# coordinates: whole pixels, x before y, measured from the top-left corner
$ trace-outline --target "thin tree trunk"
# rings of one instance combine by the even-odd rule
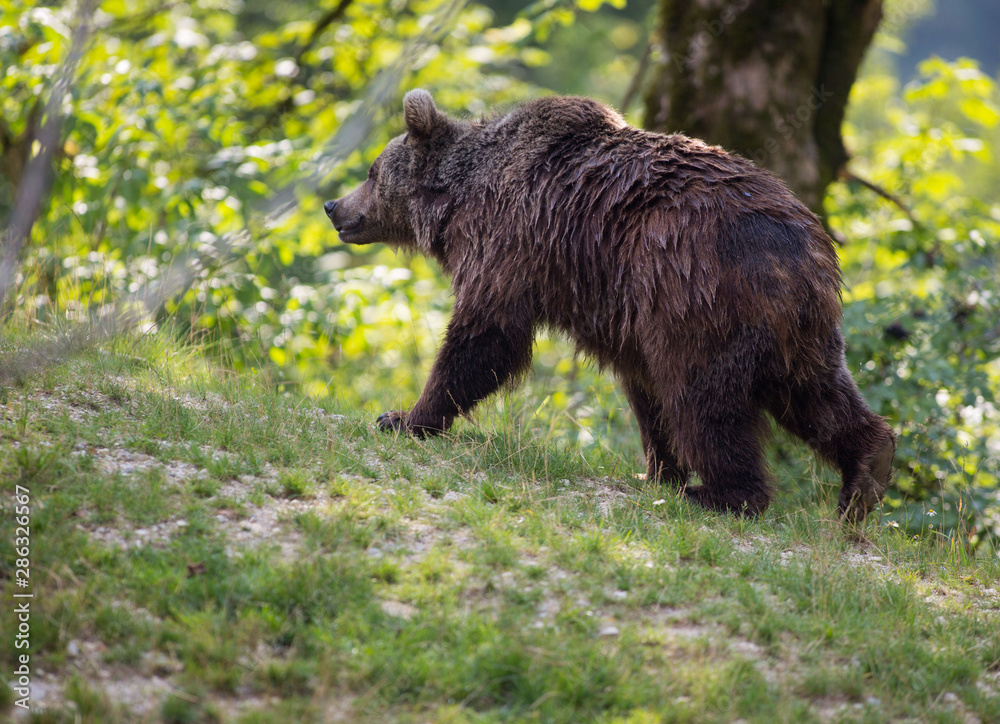
[[[780,175],[809,207],[820,213],[825,191],[849,159],[840,133],[849,93],[882,15],[882,0],[659,0],[657,31],[662,51],[645,94],[645,126],[651,130],[686,133],[742,154]]]

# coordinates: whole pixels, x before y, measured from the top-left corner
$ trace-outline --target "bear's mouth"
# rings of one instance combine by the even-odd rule
[[[342,225],[336,229],[341,241],[346,241],[349,237],[357,235],[361,230],[362,222],[360,219],[350,223]]]

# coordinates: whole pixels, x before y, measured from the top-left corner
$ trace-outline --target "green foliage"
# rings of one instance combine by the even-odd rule
[[[872,73],[855,85],[846,133],[855,171],[905,201],[917,222],[916,226],[898,207],[875,200],[867,191],[846,185],[835,186],[828,201],[831,225],[847,240],[841,249],[845,275],[845,324],[851,368],[875,409],[890,418],[900,435],[897,457],[897,494],[888,501],[899,513],[890,517],[917,533],[943,529],[958,530],[977,544],[1000,533],[997,459],[1000,454],[1000,419],[995,396],[1000,380],[1000,308],[997,240],[1000,236],[1000,171],[995,161],[1000,145],[1000,88],[969,61],[949,63],[933,58],[922,64],[920,78],[900,92],[893,77]]]
[[[36,305],[43,320],[53,309],[81,316],[87,307],[157,284],[174,265],[199,257],[202,267],[187,292],[164,311],[200,335],[205,332],[238,364],[273,361],[279,369],[299,379],[345,345],[353,353],[357,345],[349,338],[361,321],[362,301],[391,300],[371,268],[392,255],[350,252],[320,256],[336,238],[320,208],[323,196],[357,183],[398,124],[378,111],[369,143],[335,168],[320,188],[299,188],[297,208],[264,226],[261,217],[275,192],[315,176],[326,143],[347,117],[366,101],[365,89],[379,72],[409,51],[431,15],[446,5],[435,0],[407,5],[385,2],[345,3],[342,18],[314,36],[323,7],[247,37],[236,31],[239,17],[228,2],[101,4],[97,28],[65,105],[64,140],[57,164],[51,203],[36,227],[25,267],[22,303]],[[405,84],[435,88],[444,106],[474,114],[529,92],[506,75],[485,71],[521,62],[523,30],[491,27],[488,10],[469,6],[441,42],[426,48]],[[0,103],[7,137],[19,139],[36,119],[32,109],[50,93],[54,75],[67,51],[72,15],[69,7],[39,8],[16,1],[0,10],[0,63],[9,70],[0,81]],[[18,175],[8,172],[0,199],[0,218],[9,214]],[[231,251],[227,235],[250,228],[253,242]],[[361,262],[371,265],[359,274],[351,270]],[[234,252],[239,263],[221,266]]]
[[[197,260],[199,269],[145,327],[154,330],[168,321],[237,369],[254,371],[261,383],[372,411],[409,406],[418,393],[451,308],[446,279],[424,258],[396,257],[386,249],[339,246],[320,205],[357,184],[382,146],[400,127],[397,101],[407,87],[427,86],[449,112],[477,116],[554,87],[619,101],[641,51],[643,4],[619,13],[620,2],[540,0],[523,8],[497,1],[504,18],[479,5],[462,5],[454,16],[444,0],[327,0],[306,4],[202,0],[181,4],[101,2],[92,37],[63,106],[62,143],[55,162],[52,194],[26,248],[15,303],[23,320],[44,326],[83,319],[108,302],[139,298]],[[904,89],[874,64],[855,86],[846,133],[854,171],[905,200],[919,225],[856,184],[835,184],[828,201],[830,227],[841,235],[849,361],[866,397],[901,433],[891,522],[922,532],[952,529],[978,546],[1000,532],[997,478],[1000,426],[994,395],[1000,380],[996,241],[1000,234],[1000,90],[970,62],[929,60],[918,81]],[[638,436],[628,408],[612,381],[578,359],[563,341],[544,337],[537,342],[535,368],[523,392],[488,403],[480,417],[505,429],[493,464],[543,475],[563,466],[583,447],[639,458]],[[31,147],[30,136],[67,53],[75,5],[10,1],[0,9],[0,223],[6,223]],[[176,440],[191,432],[192,416],[169,401],[159,402],[153,418]],[[892,47],[894,30],[924,11],[924,3],[896,4],[880,45]],[[371,120],[347,154],[330,145],[338,132],[359,118]],[[24,448],[20,475],[47,475],[45,452]],[[313,494],[311,482],[294,473],[278,493],[291,499]],[[808,456],[795,452],[781,476],[809,482]],[[527,436],[553,443],[541,457],[526,458],[520,440]],[[420,41],[444,15],[454,18],[444,33]],[[443,497],[452,481],[438,477],[427,490]],[[288,457],[288,449],[267,461],[248,458],[237,465],[253,467]],[[292,198],[291,207],[272,217],[274,198]],[[342,469],[365,473],[366,462],[344,459]],[[195,486],[210,497],[219,483],[209,478]],[[231,463],[213,462],[213,474],[224,480]],[[109,388],[101,392],[126,404],[128,392]],[[388,78],[391,99],[378,94],[379,78]],[[408,72],[388,74],[413,53]]]

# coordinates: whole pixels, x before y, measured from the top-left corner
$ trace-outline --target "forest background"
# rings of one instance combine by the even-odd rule
[[[186,2],[100,2],[89,35],[75,34],[81,4],[11,2],[0,13],[0,221],[13,230],[32,160],[48,153],[36,134],[56,117],[56,142],[51,145],[51,187],[19,255],[3,309],[4,326],[52,337],[129,313],[146,333],[179,335],[229,367],[263,375],[276,387],[372,412],[407,406],[417,397],[452,304],[446,278],[423,258],[340,245],[320,205],[358,184],[386,141],[400,131],[399,100],[409,87],[429,88],[443,110],[470,118],[501,111],[519,101],[551,92],[590,95],[615,105],[636,125],[644,125],[640,68],[664,55],[651,33],[656,8],[649,0],[540,0],[534,3],[346,0],[304,3],[226,0]],[[881,524],[960,535],[972,549],[995,551],[1000,528],[1000,416],[994,399],[1000,377],[1000,305],[996,246],[1000,233],[1000,94],[989,2],[955,3],[935,13],[929,1],[891,0],[851,96],[844,132],[854,172],[902,202],[893,204],[859,183],[834,183],[825,199],[826,222],[838,241],[844,272],[845,323],[850,367],[871,405],[890,420],[899,435],[896,487],[888,497]],[[482,414],[507,416],[528,433],[585,453],[596,446],[639,467],[640,448],[628,407],[614,384],[557,337],[542,337],[525,388],[489,403]],[[771,461],[808,486],[816,484],[806,449],[780,436]],[[924,57],[932,48],[953,49],[956,38],[981,59]],[[980,22],[948,32],[968,11]]]

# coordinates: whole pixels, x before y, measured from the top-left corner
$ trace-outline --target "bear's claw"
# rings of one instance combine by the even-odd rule
[[[896,447],[894,440],[889,439],[864,464],[851,489],[845,488],[841,490],[838,506],[841,518],[850,523],[861,523],[871,510],[880,504],[885,493],[891,484],[892,474],[892,463]]]
[[[397,433],[402,432],[406,432],[406,411],[388,411],[383,413],[377,418],[376,423],[377,427],[383,431],[389,431]]]

